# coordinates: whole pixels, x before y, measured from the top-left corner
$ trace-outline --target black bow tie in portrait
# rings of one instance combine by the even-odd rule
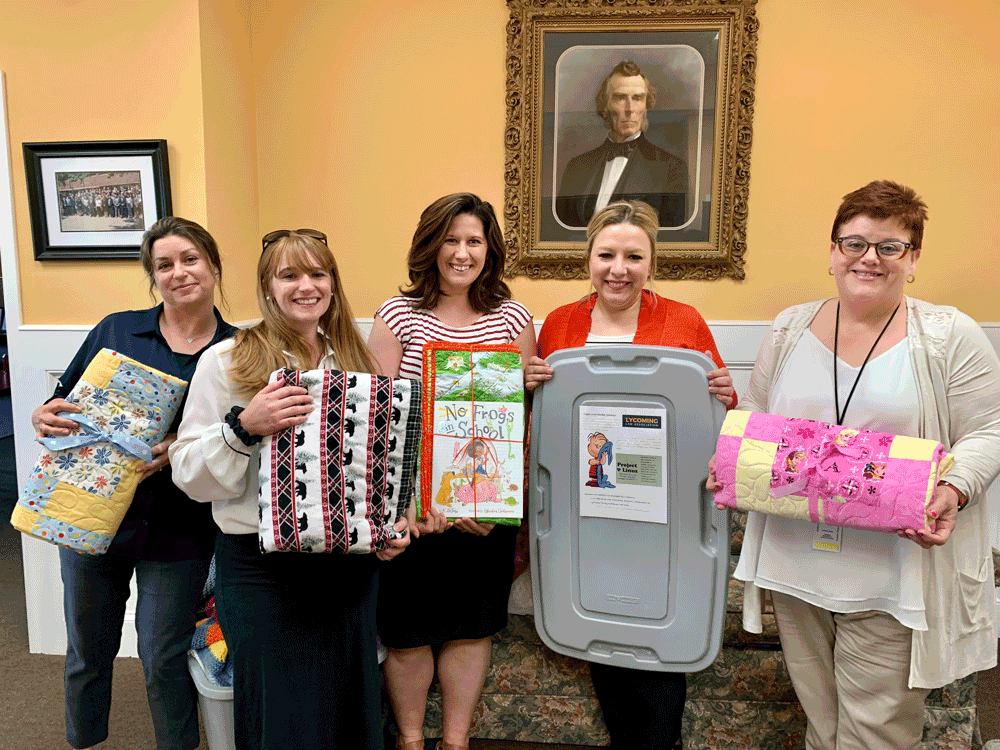
[[[619,156],[629,158],[637,143],[638,139],[625,142],[615,142],[607,139],[604,144],[605,154],[605,160],[610,161]]]

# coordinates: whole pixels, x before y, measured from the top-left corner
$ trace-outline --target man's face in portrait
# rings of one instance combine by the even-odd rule
[[[605,117],[611,130],[612,138],[617,141],[622,141],[641,132],[645,123],[647,91],[646,83],[642,76],[625,76],[615,75],[608,82],[608,103]]]

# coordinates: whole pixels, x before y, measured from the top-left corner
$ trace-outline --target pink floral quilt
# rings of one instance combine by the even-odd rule
[[[715,501],[740,510],[751,510],[829,525],[892,532],[904,529],[931,530],[933,521],[925,513],[939,479],[951,468],[954,459],[940,443],[931,440],[853,429],[810,420],[744,411],[729,411],[717,442],[715,473],[724,487],[715,494]]]

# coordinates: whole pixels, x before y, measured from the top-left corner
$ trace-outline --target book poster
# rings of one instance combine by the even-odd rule
[[[669,518],[666,488],[668,481],[666,410],[661,408],[584,407],[580,409],[579,455],[580,511],[582,516],[640,521],[667,524]]]
[[[484,520],[521,523],[523,505],[524,456],[523,452],[524,410],[523,374],[517,347],[496,347],[483,351],[462,350],[452,343],[446,348],[425,350],[425,379],[432,374],[434,387],[425,390],[425,399],[433,395],[433,402],[424,414],[431,419],[431,457],[427,456],[427,443],[423,449],[423,467],[430,463],[429,484],[424,479],[422,499],[450,518],[471,517]]]

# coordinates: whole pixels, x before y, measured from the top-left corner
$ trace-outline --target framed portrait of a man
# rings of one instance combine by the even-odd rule
[[[654,207],[659,217],[656,278],[743,278],[756,40],[755,0],[598,0],[569,3],[546,0],[507,0],[512,14],[508,30],[506,217],[509,250],[507,274],[546,278],[585,278],[586,225],[594,213],[615,200],[641,200]]]

